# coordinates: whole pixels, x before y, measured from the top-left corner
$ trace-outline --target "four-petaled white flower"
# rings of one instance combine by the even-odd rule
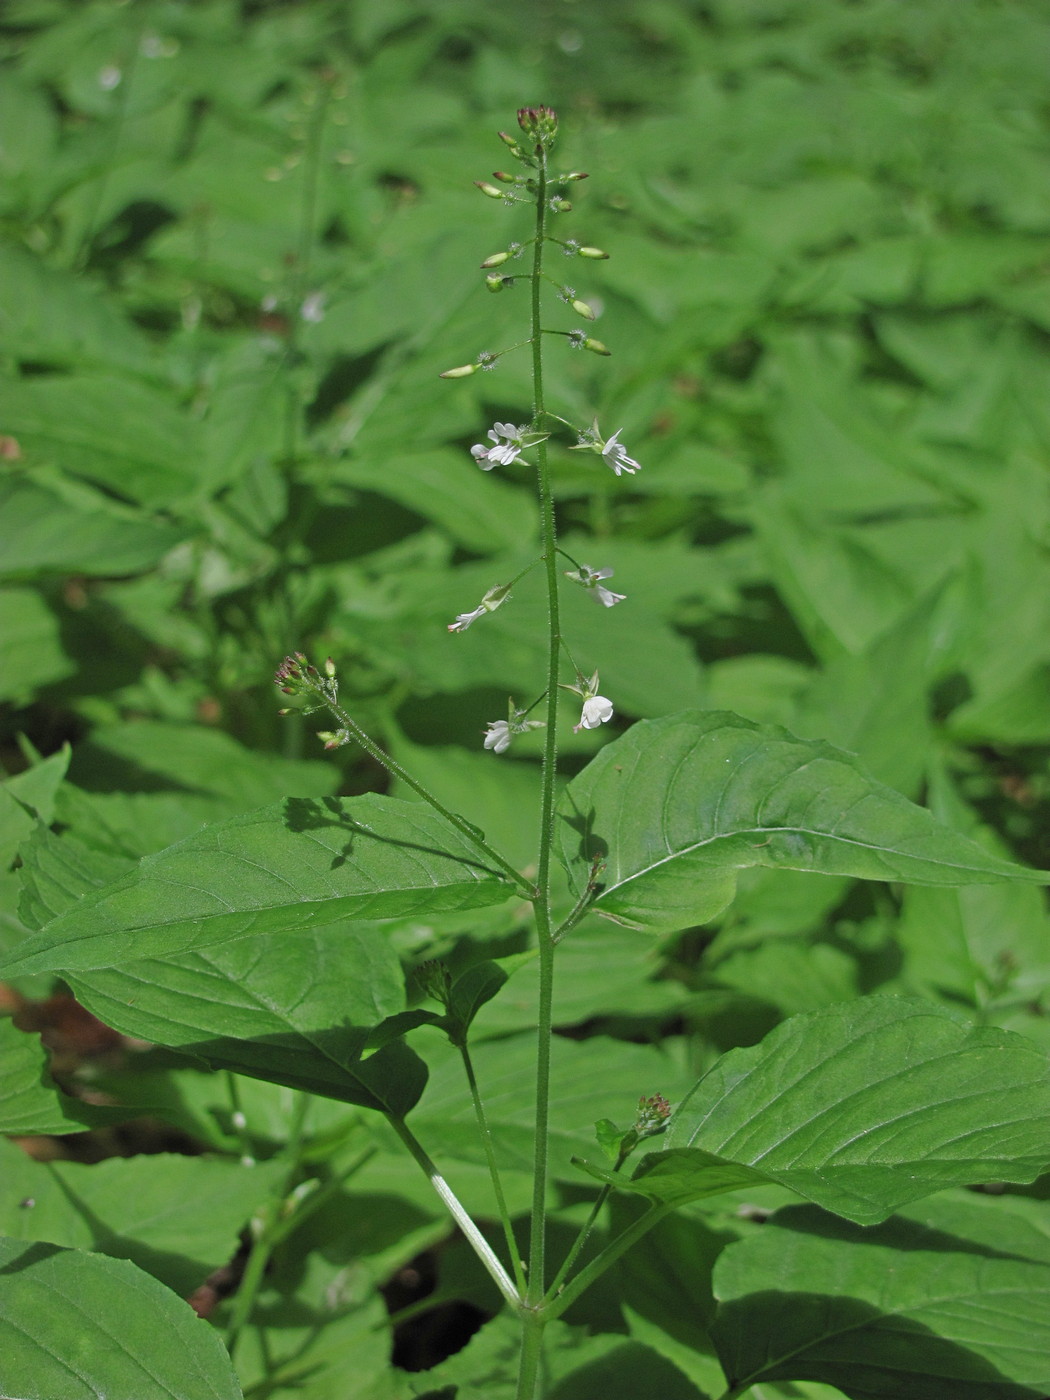
[[[493,750],[497,754],[503,753],[509,746],[514,736],[538,728],[544,727],[544,721],[525,719],[526,711],[516,708],[512,704],[508,706],[509,719],[489,722],[484,740],[484,748]]]
[[[566,571],[566,576],[591,591],[596,600],[606,607],[612,607],[617,603],[625,600],[626,596],[614,592],[603,586],[601,580],[613,577],[614,570],[610,568],[595,570],[585,565],[574,571]]]
[[[619,429],[601,446],[601,454],[604,461],[618,477],[622,473],[632,474],[641,469],[639,463],[628,455],[625,447],[617,440],[623,429]]]
[[[593,452],[600,456],[607,466],[618,476],[623,473],[632,474],[640,470],[641,466],[637,461],[629,456],[625,447],[618,439],[623,428],[617,430],[607,441],[602,436],[596,417],[590,428],[580,433],[578,442],[572,450]]]
[[[448,625],[447,630],[457,633],[465,632],[473,622],[485,614],[487,610],[483,604],[470,612],[457,615],[455,622]]]
[[[612,718],[614,712],[612,702],[605,697],[598,695],[591,695],[584,700],[580,722],[574,728],[574,732],[579,732],[580,728],[589,729],[595,729]]]
[[[488,448],[483,444],[476,444],[471,449],[471,453],[480,469],[487,471],[498,465],[509,466],[519,458],[523,449],[522,437],[526,430],[507,423],[496,423],[487,435],[494,445]]]
[[[505,601],[510,597],[511,585],[500,584],[493,587],[486,592],[479,606],[470,612],[457,615],[455,622],[448,625],[448,631],[458,633],[466,631],[471,625],[475,621],[486,613],[495,611]]]

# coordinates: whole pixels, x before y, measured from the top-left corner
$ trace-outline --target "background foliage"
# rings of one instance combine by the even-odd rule
[[[5,70],[0,91],[0,701],[0,945],[6,953],[79,894],[208,823],[280,801],[385,791],[383,772],[349,748],[322,762],[308,728],[275,716],[272,667],[291,648],[339,658],[345,702],[390,751],[522,864],[533,855],[538,743],[505,760],[480,751],[483,724],[541,688],[544,602],[538,576],[468,636],[447,636],[446,623],[528,560],[536,506],[515,468],[481,479],[467,451],[488,422],[520,420],[530,395],[524,359],[449,385],[437,371],[518,338],[524,308],[515,292],[487,295],[476,264],[525,230],[473,191],[517,105],[543,100],[560,108],[569,163],[595,175],[579,189],[573,229],[613,255],[584,269],[612,361],[567,356],[551,376],[550,409],[622,430],[645,470],[628,480],[562,460],[557,477],[564,544],[594,567],[610,566],[629,601],[599,618],[581,592],[564,597],[577,657],[615,701],[619,728],[686,708],[724,709],[853,751],[876,777],[1000,854],[1048,867],[1050,719],[1050,299],[1047,75],[1050,11],[1042,0],[709,0],[251,4],[7,0],[0,21]],[[783,1019],[876,991],[910,994],[1050,1047],[1050,950],[1044,896],[1032,886],[910,888],[751,868],[729,910],[708,925],[652,938],[588,919],[559,952],[556,1136],[564,1229],[592,1198],[568,1157],[594,1154],[593,1119],[628,1117],[640,1092],[676,1096],[724,1050],[753,1044]],[[65,1135],[130,1104],[158,1123],[144,1139],[110,1124],[53,1150],[77,1159],[49,1173],[5,1147],[4,1233],[56,1244],[47,1284],[61,1300],[88,1248],[130,1260],[185,1296],[234,1254],[247,1212],[297,1183],[283,1167],[292,1092],[238,1076],[254,1184],[225,1078],[82,1028],[70,1033],[38,972],[8,993],[22,1030],[46,1026],[66,1094],[41,1096],[39,1044],[5,1021],[7,1131]],[[364,1398],[460,1393],[512,1348],[498,1318],[436,1373],[391,1368],[385,1305],[416,1304],[405,1269],[436,1272],[430,1319],[401,1337],[398,1367],[430,1365],[497,1304],[413,1167],[350,1106],[319,1100],[310,1106],[295,1170],[324,1183],[316,1210],[286,1241],[235,1356],[246,1394],[336,1399],[349,1355]],[[735,1206],[795,1201],[783,1186],[759,1185],[667,1223],[570,1317],[552,1362],[555,1396],[719,1393],[724,1383],[709,1329],[722,1298],[721,1361],[748,1367],[747,1251],[763,1269],[768,1239]],[[364,925],[360,944],[314,932],[318,955],[372,968],[388,1014],[404,1006],[402,969],[439,954],[455,969],[524,949],[520,910],[463,908],[450,893],[449,914]],[[526,1207],[532,965],[526,963],[476,1022],[513,1209]],[[1047,1228],[1042,1183],[1000,1203],[950,1192],[902,1212],[868,1248],[915,1248],[947,1220],[978,1243]],[[453,1055],[422,1035],[431,1080],[417,1118],[482,1216],[488,1191]],[[805,1288],[836,1267],[855,1228],[796,1205],[781,1213]],[[814,1337],[798,1336],[809,1370],[759,1375],[759,1396],[856,1394]],[[196,1201],[195,1236],[120,1217],[130,1194],[144,1202]],[[1036,1396],[1047,1377],[989,1353],[999,1395]],[[585,732],[566,741],[566,777],[611,735]],[[187,961],[187,980],[267,972]],[[917,1300],[911,1325],[949,1335]],[[104,1278],[119,1311],[125,1264]]]

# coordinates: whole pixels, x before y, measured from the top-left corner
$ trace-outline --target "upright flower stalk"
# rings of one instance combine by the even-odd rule
[[[452,823],[486,860],[505,875],[534,907],[539,956],[533,1178],[527,1271],[520,1266],[477,1083],[465,1057],[470,1087],[486,1147],[514,1277],[505,1269],[402,1120],[393,1125],[434,1184],[509,1303],[516,1308],[523,1328],[516,1400],[537,1400],[544,1327],[563,1311],[583,1275],[569,1276],[604,1198],[600,1198],[582,1236],[551,1282],[547,1262],[546,1198],[549,1178],[549,1113],[555,948],[587,910],[600,864],[596,861],[587,890],[559,925],[552,904],[551,862],[554,840],[560,690],[571,690],[583,704],[574,731],[599,729],[614,717],[613,701],[600,693],[598,672],[587,678],[576,665],[562,636],[559,598],[560,572],[550,447],[565,427],[576,437],[564,447],[597,456],[617,477],[641,469],[620,440],[622,428],[605,437],[597,420],[579,429],[546,409],[544,337],[567,340],[567,348],[609,356],[607,346],[581,329],[542,325],[543,285],[552,284],[559,304],[589,322],[597,312],[544,268],[549,244],[566,256],[597,260],[609,256],[601,249],[549,233],[551,219],[572,209],[566,194],[573,183],[587,177],[581,172],[554,173],[549,165],[559,122],[551,107],[523,107],[517,114],[522,136],[499,135],[525,173],[494,172],[495,183],[475,181],[486,198],[533,207],[533,237],[486,257],[481,265],[489,292],[512,292],[518,282],[530,283],[528,337],[503,349],[478,352],[473,360],[443,372],[442,378],[455,381],[496,368],[503,355],[528,345],[532,363],[532,415],[530,423],[495,422],[469,450],[480,471],[514,475],[530,465],[535,469],[540,519],[540,553],[509,581],[492,586],[477,605],[446,625],[451,645],[472,645],[458,637],[506,605],[512,606],[511,590],[535,567],[542,566],[547,598],[547,638],[544,688],[530,704],[508,698],[507,717],[488,722],[482,745],[498,763],[516,738],[544,728],[535,880],[526,879],[471,823],[448,809],[368,736],[338,701],[338,682],[331,661],[320,672],[299,652],[285,659],[274,678],[283,692],[305,698],[310,709],[327,708],[340,727],[319,734],[328,749],[355,741]],[[580,563],[564,555],[576,567],[565,575],[607,609],[627,600],[604,585],[614,570]],[[522,259],[531,245],[530,271],[508,275],[491,271]],[[612,1261],[621,1243],[585,1269],[588,1280]],[[574,679],[562,679],[562,652],[569,656]],[[465,1055],[467,1023],[454,1032]],[[529,718],[538,708],[544,718]]]

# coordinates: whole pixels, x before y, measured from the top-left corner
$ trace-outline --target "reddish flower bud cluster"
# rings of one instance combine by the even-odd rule
[[[320,682],[320,674],[315,667],[309,664],[303,653],[299,652],[284,658],[274,674],[274,682],[285,694],[296,695],[313,688],[313,685]]]
[[[643,1097],[639,1100],[639,1113],[633,1128],[640,1138],[651,1136],[663,1131],[671,1114],[671,1105],[665,1097],[659,1094]]]

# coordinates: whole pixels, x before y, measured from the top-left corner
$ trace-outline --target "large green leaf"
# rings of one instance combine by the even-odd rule
[[[60,491],[24,476],[15,476],[0,483],[0,505],[5,527],[0,544],[0,573],[16,577],[40,572],[60,574],[73,572],[109,576],[135,573],[153,566],[190,531],[122,507],[85,487]]]
[[[511,892],[508,883],[479,860],[471,844],[443,819],[419,805],[368,794],[354,799],[289,799],[256,812],[217,823],[143,861],[135,870],[96,894],[90,895],[25,943],[3,968],[8,976],[43,970],[70,972],[105,967],[212,946],[242,937],[329,925],[342,918],[367,919],[482,906],[500,902]]]
[[[235,1159],[159,1154],[110,1159],[91,1165],[69,1162],[39,1163],[12,1144],[0,1141],[0,1234],[36,1240],[130,1260],[184,1297],[189,1295],[218,1267],[236,1254],[240,1232],[248,1225],[252,1212],[279,1190],[288,1166],[278,1158],[245,1166]]]
[[[729,1052],[701,1079],[672,1116],[665,1139],[666,1151],[645,1156],[626,1188],[662,1201],[685,1201],[745,1185],[759,1177],[793,1189],[827,1209],[864,1225],[883,1220],[896,1208],[948,1186],[993,1181],[1030,1182],[1050,1165],[1050,1078],[1045,1054],[1024,1037],[992,1028],[974,1028],[929,1003],[894,997],[871,997],[793,1018],[772,1031],[759,1045]]]
[[[4,1275],[0,1327],[0,1394],[24,1400],[156,1400],[240,1400],[241,1391],[220,1335],[195,1315],[183,1300],[129,1262],[47,1244],[0,1238],[0,1269]]]
[[[732,1389],[781,1380],[813,1380],[835,1385],[853,1400],[1043,1400],[1050,1391],[1050,1221],[1046,1204],[1009,1197],[996,1199],[950,1195],[914,1208],[874,1228],[859,1229],[805,1206],[778,1211],[762,1230],[728,1248],[717,1263],[713,1282],[720,1304],[711,1330]]]
[[[127,1034],[189,1053],[213,1065],[366,1107],[403,1114],[416,1103],[426,1081],[425,1065],[402,1044],[388,1045],[366,1060],[361,1059],[371,1027],[404,1006],[403,978],[396,955],[378,930],[341,925],[323,929],[306,928],[242,939],[161,959],[137,961],[70,974],[69,980],[80,1001],[104,1021]]]
[[[732,899],[738,869],[757,865],[941,886],[1046,877],[991,855],[965,837],[938,824],[928,812],[871,778],[852,756],[823,743],[799,740],[777,726],[759,725],[727,713],[692,711],[637,725],[603,751],[568,788],[560,804],[560,846],[575,889],[582,894],[595,861],[602,862],[594,908],[619,922],[656,932],[708,921]]]

